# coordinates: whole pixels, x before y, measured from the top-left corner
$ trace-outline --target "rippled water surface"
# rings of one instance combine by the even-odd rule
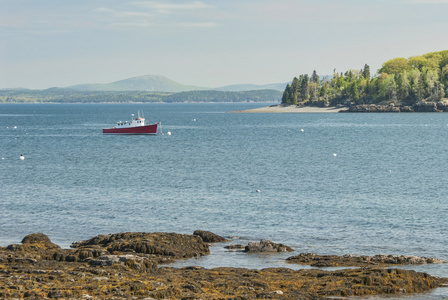
[[[196,229],[208,230],[224,236],[240,237],[232,243],[245,243],[265,238],[289,245],[299,252],[313,252],[321,254],[396,254],[430,256],[448,260],[447,246],[448,114],[337,114],[266,114],[226,113],[235,110],[264,106],[268,104],[190,104],[24,105],[2,104],[0,108],[0,246],[19,242],[27,233],[44,232],[59,246],[68,247],[72,242],[102,234],[129,231],[192,233]],[[263,267],[286,266],[284,258],[293,254],[274,256],[249,256],[245,254],[224,252],[222,245],[216,245],[209,257],[178,263],[183,265]],[[164,133],[170,131],[173,135],[141,136],[102,135],[102,128],[127,119],[140,108],[151,122],[162,121]],[[448,265],[411,267],[435,275],[448,277]],[[431,292],[431,298],[443,298],[445,288]]]

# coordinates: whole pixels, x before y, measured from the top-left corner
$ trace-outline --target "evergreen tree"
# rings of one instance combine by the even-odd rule
[[[288,83],[283,94],[281,102],[283,104],[288,104],[292,103],[289,101],[291,101],[290,96],[290,91],[291,89],[289,83]]]
[[[304,101],[308,100],[309,98],[309,78],[308,74],[304,74],[304,75],[300,77],[302,77],[300,84],[301,96],[301,100]]]
[[[293,82],[292,80],[291,91],[291,104],[297,104],[299,95],[300,93],[300,83],[297,77],[294,77]]]
[[[365,64],[364,68],[362,72],[363,77],[368,80],[370,80],[370,75],[371,77],[370,70],[370,66],[366,64]]]
[[[315,83],[319,83],[319,76],[317,74],[316,70],[314,70],[311,77],[310,81]]]

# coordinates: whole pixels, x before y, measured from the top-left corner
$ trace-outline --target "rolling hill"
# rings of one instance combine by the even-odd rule
[[[134,77],[113,82],[104,84],[80,84],[67,87],[67,89],[83,91],[139,91],[162,92],[178,92],[198,90],[205,90],[209,88],[184,85],[160,75],[146,75],[144,76]]]
[[[118,92],[131,91],[163,92],[173,93],[190,91],[211,90],[221,91],[238,92],[258,90],[265,90],[269,89],[282,91],[286,88],[286,83],[267,84],[263,85],[245,84],[229,85],[216,88],[210,88],[204,87],[183,85],[183,84],[176,82],[166,77],[158,75],[143,75],[145,76],[134,77],[104,84],[82,84],[66,87],[66,89],[81,91],[114,91]]]

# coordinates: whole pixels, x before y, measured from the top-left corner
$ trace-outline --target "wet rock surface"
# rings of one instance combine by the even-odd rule
[[[132,252],[172,257],[175,259],[195,257],[209,254],[209,246],[199,236],[173,233],[138,233],[129,232],[125,233],[120,233],[105,235],[100,235],[84,241],[73,243],[71,247],[78,248],[97,246],[107,250],[111,253],[116,251],[121,252]]]
[[[50,241],[42,237],[29,239],[20,245],[12,247],[0,247],[0,299],[23,298],[38,299],[182,299],[316,299],[341,296],[422,292],[445,284],[448,280],[409,270],[372,268],[364,268],[329,271],[315,269],[294,271],[287,268],[271,268],[260,270],[253,270],[238,268],[220,268],[206,269],[199,267],[174,268],[157,266],[158,264],[178,258],[189,257],[195,253],[208,253],[203,240],[196,236],[155,233],[150,234],[136,233],[124,233],[115,235],[99,236],[76,244],[76,249],[67,249],[55,248]],[[135,245],[152,245],[157,251],[143,251],[141,247]],[[185,253],[180,252],[185,242]]]
[[[207,231],[197,230],[192,234],[195,235],[200,236],[204,242],[210,243],[214,243],[227,242],[228,240],[211,232]]]
[[[244,252],[254,253],[265,252],[290,252],[294,251],[293,249],[285,245],[281,244],[276,244],[269,240],[264,239],[259,242],[249,242],[247,246],[245,246]]]
[[[287,258],[287,262],[291,263],[307,265],[315,267],[385,267],[397,265],[415,265],[435,263],[445,263],[445,261],[434,258],[420,257],[416,256],[394,255],[383,255],[367,256],[349,255],[349,254],[341,256],[333,255],[319,255],[312,253],[301,253],[301,254]]]

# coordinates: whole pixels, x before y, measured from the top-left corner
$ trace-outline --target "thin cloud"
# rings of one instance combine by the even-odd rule
[[[130,17],[149,17],[152,15],[151,14],[143,12],[125,11],[118,11],[104,7],[100,7],[93,10],[96,12],[102,13],[106,13],[111,15],[115,17],[125,18]]]
[[[216,23],[212,22],[197,22],[193,23],[183,23],[179,25],[182,27],[200,27],[207,28],[216,27],[217,25]]]
[[[134,2],[135,5],[143,7],[154,10],[156,13],[161,14],[169,14],[173,12],[171,11],[193,10],[199,9],[212,8],[213,7],[200,1],[196,1],[189,3],[177,4],[171,3],[167,3],[152,1],[154,2]]]
[[[151,23],[146,21],[143,21],[139,22],[130,22],[114,23],[110,25],[113,27],[149,27],[154,25],[154,23]]]

